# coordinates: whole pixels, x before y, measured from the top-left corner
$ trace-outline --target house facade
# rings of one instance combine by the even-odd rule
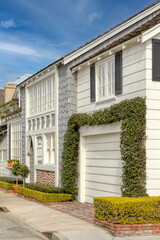
[[[74,113],[92,113],[98,110],[107,108],[126,99],[131,99],[137,97],[145,97],[147,106],[146,125],[146,164],[147,184],[146,186],[148,195],[159,195],[160,169],[159,161],[160,145],[160,116],[159,112],[160,106],[159,96],[160,66],[160,4],[159,1],[146,8],[139,13],[88,43],[69,54],[65,56],[29,78],[18,86],[21,92],[22,100],[22,161],[26,162],[30,167],[31,171],[30,181],[37,181],[45,183],[50,183],[60,187],[60,170],[63,148],[64,135],[67,128],[68,118]],[[121,196],[121,185],[122,167],[120,147],[121,122],[102,126],[83,127],[80,129],[79,184],[79,201],[92,203],[94,196]]]

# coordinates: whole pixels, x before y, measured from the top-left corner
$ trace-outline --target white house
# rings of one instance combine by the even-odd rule
[[[30,166],[31,172],[31,181],[37,181],[55,184],[56,186],[60,185],[60,170],[61,156],[63,149],[63,139],[67,126],[68,117],[75,113],[91,113],[97,110],[107,108],[114,104],[126,99],[130,99],[136,97],[146,97],[147,108],[146,125],[146,147],[147,183],[146,187],[149,195],[159,195],[160,187],[160,166],[159,161],[160,157],[160,96],[159,98],[160,84],[160,1],[157,2],[146,8],[139,13],[96,38],[88,43],[43,69],[18,85],[22,95],[22,161],[24,161]],[[79,162],[80,168],[79,191],[79,200],[82,202],[92,202],[94,196],[120,196],[122,165],[121,161],[120,144],[121,123],[115,123],[110,125],[91,127],[84,127],[80,129],[80,153]]]

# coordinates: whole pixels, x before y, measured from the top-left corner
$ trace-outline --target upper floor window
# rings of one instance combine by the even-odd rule
[[[97,64],[97,95],[98,99],[103,99],[108,97],[114,94],[114,90],[115,74],[114,58],[112,58]]]
[[[122,93],[122,51],[118,52],[114,55],[114,56],[100,62],[92,64],[90,67],[90,98],[91,102],[99,101],[100,100],[104,100],[111,97],[113,94],[118,95]]]
[[[55,85],[55,79],[56,78],[52,77],[46,80],[45,80],[34,86],[29,89],[29,112],[30,116],[45,112],[51,110],[53,110],[55,106],[55,91],[54,93]]]

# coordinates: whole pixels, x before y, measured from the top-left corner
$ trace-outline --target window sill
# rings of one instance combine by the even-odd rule
[[[118,100],[117,99],[115,95],[113,95],[109,97],[104,99],[100,99],[96,102],[96,106],[97,105],[109,102],[114,101]]]

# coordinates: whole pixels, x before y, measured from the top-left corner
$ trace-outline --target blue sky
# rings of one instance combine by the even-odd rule
[[[7,81],[15,81],[17,78],[26,73],[33,74],[54,61],[63,55],[70,52],[76,48],[106,31],[110,28],[123,21],[147,6],[156,1],[152,0],[0,0],[0,88],[2,88]]]

